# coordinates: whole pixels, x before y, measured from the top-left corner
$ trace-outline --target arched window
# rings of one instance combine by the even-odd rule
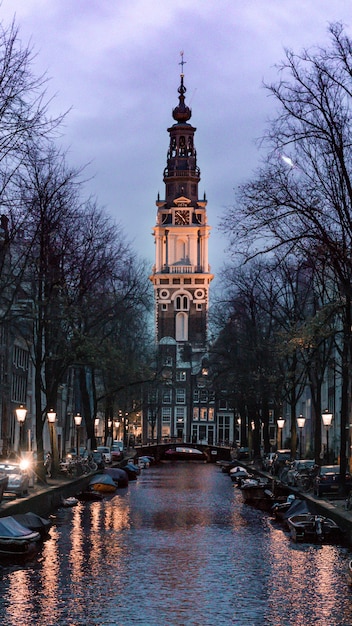
[[[182,312],[178,313],[177,312],[176,319],[176,334],[175,332],[176,341],[187,341],[188,339],[188,317],[186,313]]]
[[[175,299],[175,310],[178,311],[188,311],[189,309],[189,301],[187,296],[185,295],[177,295]]]

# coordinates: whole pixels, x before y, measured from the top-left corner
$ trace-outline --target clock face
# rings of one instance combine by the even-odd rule
[[[189,211],[185,210],[176,210],[175,213],[175,224],[178,225],[182,225],[189,224]]]

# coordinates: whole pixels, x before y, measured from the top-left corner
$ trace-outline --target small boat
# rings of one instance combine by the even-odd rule
[[[275,501],[273,505],[271,510],[273,515],[275,519],[282,521],[284,520],[284,517],[287,512],[291,509],[293,503],[296,499],[294,494],[289,494],[285,502],[279,502]]]
[[[42,517],[32,512],[28,512],[23,514],[16,514],[12,516],[16,521],[26,528],[39,533],[42,539],[47,538],[52,524],[51,520]]]
[[[128,475],[126,471],[120,468],[105,468],[104,472],[112,478],[118,488],[121,488],[128,487],[129,479]]]
[[[251,478],[251,476],[247,470],[243,467],[239,466],[236,466],[231,469],[229,473],[230,477],[233,482],[238,483],[242,479],[246,479]]]
[[[89,489],[91,490],[87,490],[80,492],[77,496],[78,500],[83,502],[96,501],[101,501],[103,498],[103,494],[93,490],[94,489]]]
[[[61,502],[61,506],[67,508],[75,506],[78,504],[78,500],[77,498],[72,496],[73,497],[63,498],[62,498]]]
[[[11,516],[0,518],[0,557],[6,558],[19,557],[29,557],[39,548],[41,537],[40,533],[23,526]]]
[[[133,463],[129,462],[121,468],[127,473],[129,480],[136,480],[141,471],[140,467],[139,467]]]
[[[91,480],[89,484],[90,488],[97,492],[102,493],[112,493],[116,491],[117,486],[112,477],[107,474],[99,474],[94,476]]]
[[[171,448],[165,451],[165,458],[169,460],[187,460],[206,461],[207,459],[206,455],[200,450],[186,446],[176,446],[175,448]]]
[[[138,466],[142,469],[148,468],[150,465],[150,461],[149,457],[143,456],[142,456],[138,458]]]
[[[290,530],[291,537],[295,542],[302,541],[313,542],[334,541],[339,540],[342,536],[343,532],[341,528],[337,525],[335,521],[329,518],[323,516],[310,513],[306,513],[307,514],[294,515],[288,518],[287,522]]]

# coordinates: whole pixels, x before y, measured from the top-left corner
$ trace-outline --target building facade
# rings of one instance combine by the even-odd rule
[[[163,178],[165,186],[165,197],[156,200],[157,212],[153,233],[155,244],[155,262],[150,279],[153,285],[155,308],[155,327],[157,351],[155,383],[146,388],[143,400],[143,431],[145,440],[173,440],[184,442],[215,443],[216,438],[215,421],[215,398],[209,382],[207,354],[207,342],[210,284],[213,278],[208,261],[208,243],[211,228],[207,222],[207,196],[199,197],[200,170],[197,164],[197,155],[194,139],[196,129],[190,122],[192,112],[185,102],[184,73],[180,74],[178,104],[173,110],[174,124],[168,128],[169,144]]]

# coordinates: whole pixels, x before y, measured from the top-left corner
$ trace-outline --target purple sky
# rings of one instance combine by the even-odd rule
[[[219,218],[234,201],[234,188],[254,171],[260,158],[254,141],[262,135],[266,120],[272,112],[273,102],[262,87],[262,81],[275,80],[276,72],[273,66],[283,58],[283,48],[288,47],[299,53],[303,47],[328,43],[327,27],[329,22],[342,21],[352,37],[352,7],[348,0],[169,0],[159,3],[154,0],[1,0],[0,13],[4,26],[15,16],[24,45],[30,41],[37,55],[33,70],[39,74],[46,70],[50,78],[49,93],[55,97],[52,107],[53,114],[72,108],[65,122],[63,142],[69,149],[69,163],[79,166],[89,162],[86,175],[93,178],[86,184],[87,195],[92,194],[123,227],[138,254],[153,265],[154,247],[151,231],[155,223],[157,194],[164,196],[162,177],[168,145],[167,127],[173,123],[171,113],[178,101],[180,51],[184,50],[185,68],[186,102],[193,110],[191,122],[197,127],[195,141],[201,173],[200,196],[206,191],[208,202],[208,219],[213,228],[209,245],[211,269],[216,272],[225,260],[226,239],[218,233]]]

